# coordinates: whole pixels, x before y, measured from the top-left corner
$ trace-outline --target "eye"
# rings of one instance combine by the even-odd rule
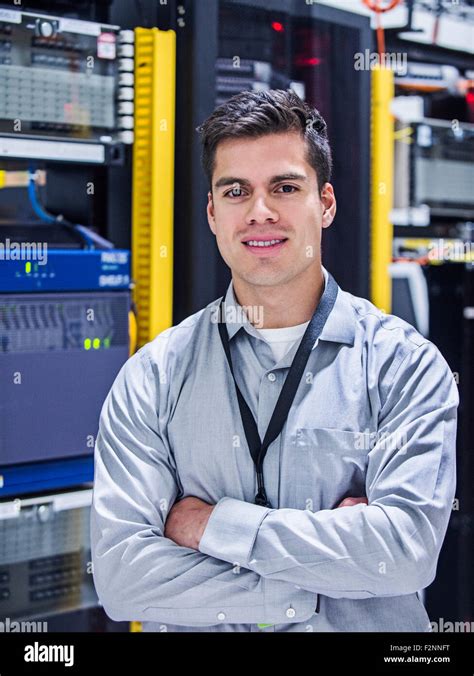
[[[282,188],[290,188],[293,190],[297,191],[298,189],[297,187],[287,184],[285,184],[279,187]],[[285,191],[285,194],[292,194],[291,192]]]
[[[243,190],[239,187],[234,187],[229,191],[224,194],[224,198],[228,196],[232,198],[236,198],[241,196],[242,195],[237,195],[236,196],[235,191],[241,191]]]

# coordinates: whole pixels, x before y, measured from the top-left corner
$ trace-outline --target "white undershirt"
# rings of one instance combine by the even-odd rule
[[[310,321],[305,322],[305,323],[289,327],[268,329],[258,329],[259,332],[271,348],[276,361],[279,362],[292,346],[297,341],[302,337]]]
[[[297,341],[301,339],[310,321],[308,321],[301,324],[289,327],[268,329],[257,329],[267,343],[269,343],[277,363],[278,363]],[[323,265],[322,267],[324,278],[324,288],[326,287],[327,281],[327,272]]]

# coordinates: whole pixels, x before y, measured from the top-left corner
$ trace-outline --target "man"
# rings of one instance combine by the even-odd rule
[[[107,614],[115,620],[142,620],[144,631],[430,631],[430,621],[417,592],[433,582],[455,492],[455,437],[458,394],[452,373],[437,348],[407,323],[340,289],[321,263],[321,232],[333,222],[337,206],[330,180],[331,156],[324,119],[291,91],[243,92],[216,109],[201,127],[204,168],[209,180],[207,216],[220,252],[233,274],[220,311],[220,298],[146,344],[123,366],[103,406],[95,452],[95,483],[91,521],[93,568],[96,589]],[[321,332],[310,347],[302,376],[280,434],[269,444],[258,480],[236,388],[249,407],[262,442],[282,387],[308,326],[322,312],[329,312]]]

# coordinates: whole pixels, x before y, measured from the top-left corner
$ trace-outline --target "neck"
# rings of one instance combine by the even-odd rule
[[[244,307],[256,308],[255,310],[247,312],[249,320],[254,326],[256,323],[252,317],[263,317],[263,322],[259,320],[257,328],[284,328],[298,325],[310,321],[318,305],[324,289],[324,275],[320,264],[310,278],[306,277],[302,280],[295,279],[283,285],[273,286],[248,285],[241,277],[232,277],[234,295],[238,303]]]

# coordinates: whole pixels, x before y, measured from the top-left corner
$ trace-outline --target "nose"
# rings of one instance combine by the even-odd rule
[[[278,212],[269,205],[263,196],[259,197],[255,197],[250,204],[246,216],[246,224],[259,223],[264,223],[268,221],[275,222],[279,219]]]

